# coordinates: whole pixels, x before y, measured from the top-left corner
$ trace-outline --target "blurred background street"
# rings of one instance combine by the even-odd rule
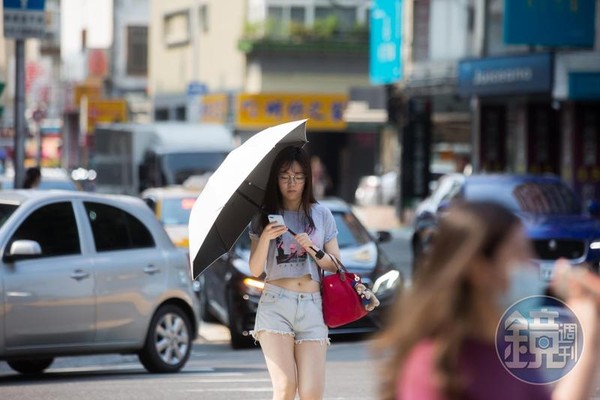
[[[376,363],[369,351],[370,337],[380,331],[400,290],[411,285],[412,272],[426,252],[442,215],[456,202],[474,200],[497,201],[519,217],[535,253],[532,261],[545,288],[551,280],[557,258],[600,271],[600,0],[28,0],[4,0],[0,54],[0,399],[159,398],[255,399],[271,397],[263,355],[249,337],[264,283],[249,273],[249,241],[247,232],[201,276],[189,278],[189,213],[211,176],[231,152],[263,129],[307,118],[305,147],[310,155],[315,196],[335,215],[343,261],[382,301],[381,307],[363,319],[335,330],[328,363],[326,399],[375,399],[378,387]],[[29,174],[40,175],[32,190],[21,191]],[[148,372],[178,372],[156,376]]]

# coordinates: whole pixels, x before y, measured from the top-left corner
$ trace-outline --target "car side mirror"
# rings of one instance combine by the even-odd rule
[[[379,243],[385,243],[391,241],[392,237],[391,233],[387,231],[377,231],[376,234],[376,241]]]
[[[8,262],[12,262],[20,260],[25,259],[35,258],[41,256],[42,252],[40,244],[38,242],[30,240],[15,240],[11,245],[8,253],[4,255],[4,261]]]
[[[600,217],[600,203],[596,200],[590,200],[587,206],[588,212],[591,216],[596,217]]]

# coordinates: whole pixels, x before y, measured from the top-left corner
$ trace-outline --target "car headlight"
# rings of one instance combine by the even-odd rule
[[[400,272],[396,270],[392,270],[377,278],[373,286],[373,292],[376,294],[380,294],[385,293],[396,288],[400,281]]]
[[[250,295],[259,296],[261,295],[265,285],[263,281],[258,280],[251,278],[246,278],[241,282],[243,282],[243,286],[246,293]]]
[[[593,240],[592,240],[590,244],[590,249],[593,250],[600,250],[600,238],[598,238]]]

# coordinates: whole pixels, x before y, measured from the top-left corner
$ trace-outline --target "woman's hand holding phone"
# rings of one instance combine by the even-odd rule
[[[285,223],[281,215],[270,214],[268,217],[270,223],[266,225],[260,238],[265,238],[269,240],[275,239],[283,234],[289,230],[285,225]]]

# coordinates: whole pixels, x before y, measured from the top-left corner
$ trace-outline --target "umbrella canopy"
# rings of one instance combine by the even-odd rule
[[[262,204],[272,162],[281,149],[291,145],[301,146],[306,143],[306,120],[300,120],[275,126],[259,132],[229,154],[220,166],[212,175],[193,206],[189,221],[189,253],[193,279],[218,258],[229,251]]]

